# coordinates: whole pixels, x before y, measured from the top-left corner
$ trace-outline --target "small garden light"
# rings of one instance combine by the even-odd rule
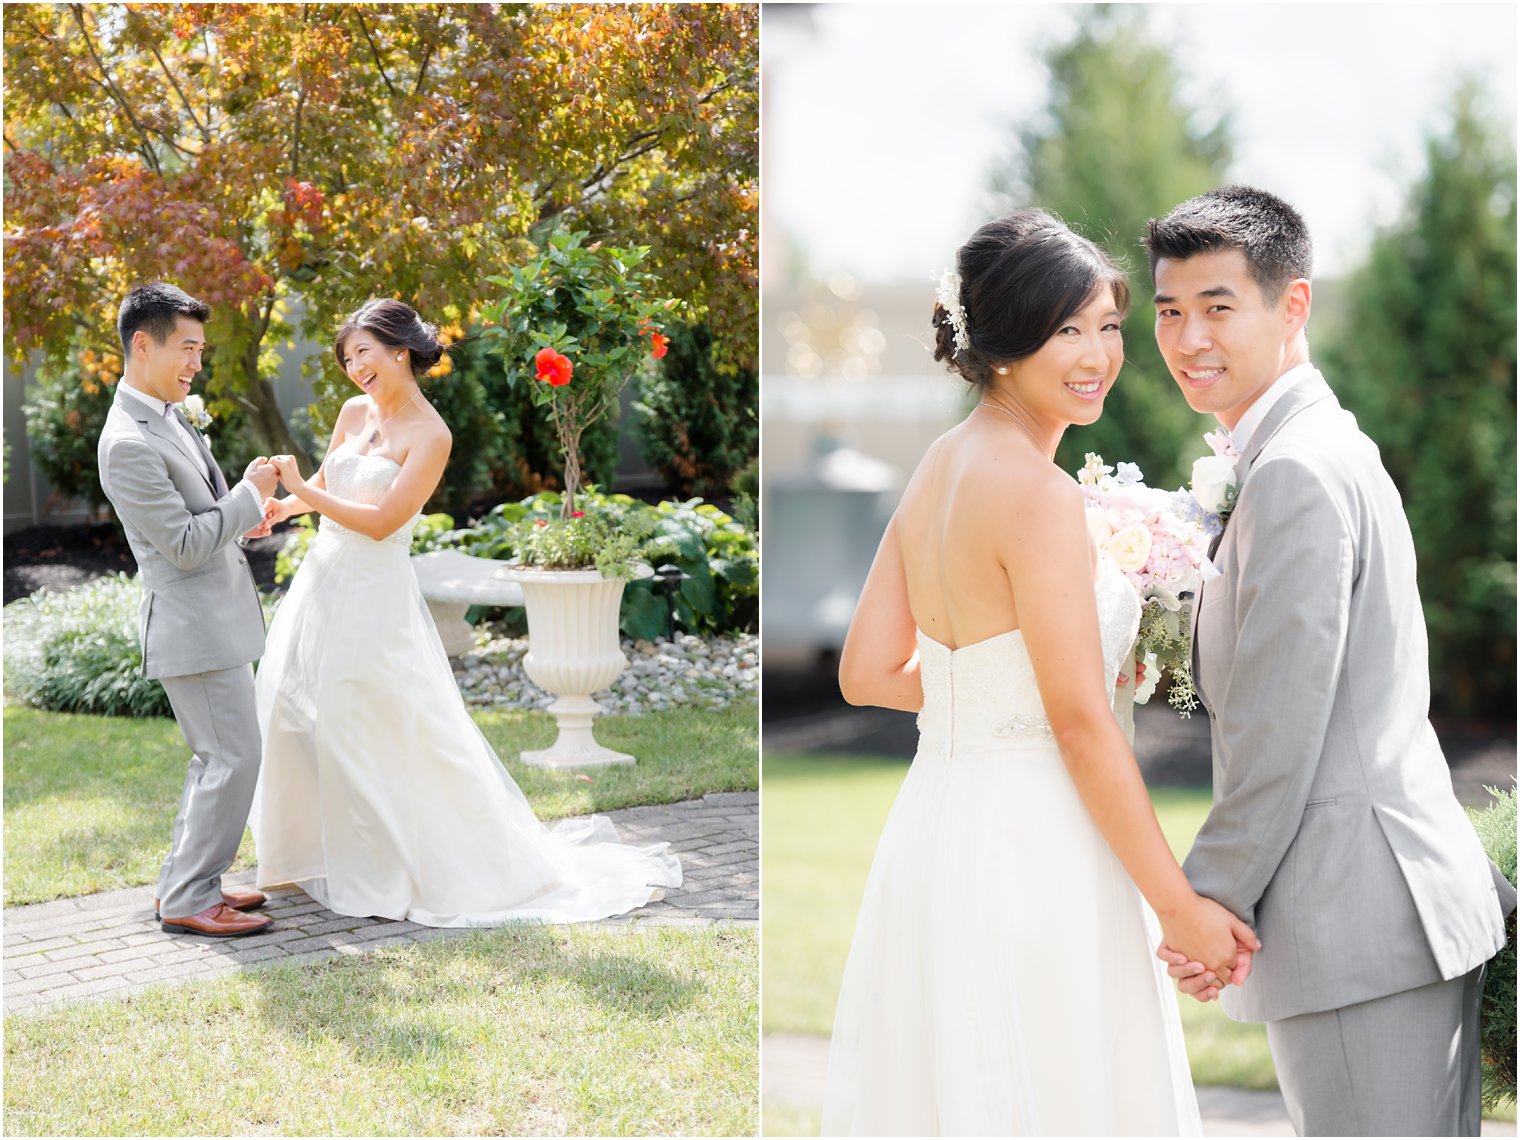
[[[675,639],[675,594],[682,582],[692,577],[673,564],[667,563],[657,568],[654,573],[656,589],[664,595],[667,608],[668,626],[668,638],[673,644]]]

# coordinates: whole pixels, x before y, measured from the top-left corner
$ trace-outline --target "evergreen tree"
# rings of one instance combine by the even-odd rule
[[[1367,263],[1348,284],[1347,312],[1336,340],[1316,355],[1341,399],[1376,443],[1403,497],[1419,556],[1419,587],[1430,633],[1433,704],[1442,711],[1512,720],[1515,714],[1516,544],[1516,159],[1511,130],[1483,112],[1476,84],[1468,82],[1455,94],[1450,129],[1427,143],[1427,167],[1400,220],[1377,235]]]
[[[1134,302],[1124,330],[1126,362],[1098,424],[1068,432],[1056,459],[1064,469],[1075,470],[1088,450],[1139,464],[1151,485],[1176,486],[1186,479],[1192,460],[1206,451],[1200,437],[1214,422],[1191,412],[1159,355],[1153,337],[1152,289],[1141,239],[1146,221],[1188,198],[1220,185],[1231,156],[1229,123],[1222,113],[1206,124],[1202,112],[1186,108],[1180,95],[1178,69],[1168,49],[1154,40],[1143,7],[1098,5],[1083,13],[1075,37],[1049,51],[1050,99],[1039,120],[1019,133],[1019,149],[993,178],[994,204],[999,212],[1030,204],[1046,208],[1120,259],[1128,271]]]

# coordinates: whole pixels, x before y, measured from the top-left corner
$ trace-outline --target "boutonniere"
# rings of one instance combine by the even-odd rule
[[[198,395],[188,395],[179,406],[182,413],[190,424],[199,432],[205,432],[212,424],[212,417],[206,409],[203,398]]]
[[[1238,495],[1239,486],[1236,470],[1239,454],[1233,442],[1226,433],[1205,433],[1204,439],[1213,451],[1212,455],[1202,457],[1194,462],[1191,474],[1191,491],[1198,504],[1209,515],[1217,516],[1221,527],[1232,511]]]

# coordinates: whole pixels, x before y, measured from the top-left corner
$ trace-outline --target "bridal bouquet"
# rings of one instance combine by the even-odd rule
[[[1193,490],[1167,491],[1146,486],[1140,469],[1132,463],[1119,463],[1116,469],[1105,464],[1100,456],[1090,453],[1077,476],[1086,503],[1088,528],[1099,550],[1108,556],[1136,589],[1143,605],[1135,654],[1146,665],[1147,681],[1135,691],[1135,703],[1147,702],[1164,667],[1173,675],[1167,700],[1185,718],[1199,704],[1192,679],[1191,607],[1198,590],[1211,539],[1222,531],[1224,517],[1233,504],[1234,486],[1222,463],[1209,463],[1217,458],[1233,464],[1226,456],[1205,457],[1194,466]]]

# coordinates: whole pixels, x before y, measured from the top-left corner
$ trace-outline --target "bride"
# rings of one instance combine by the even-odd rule
[[[919,712],[919,749],[884,828],[868,880],[837,1005],[823,1121],[825,1134],[1198,1134],[1200,1127],[1172,986],[1153,954],[1160,936],[1222,982],[1241,979],[1256,936],[1224,908],[1193,893],[1163,837],[1112,703],[1120,665],[1136,637],[1140,600],[1116,567],[1099,561],[1087,532],[1079,486],[1051,462],[1066,426],[1095,422],[1123,361],[1120,321],[1130,299],[1124,278],[1102,251],[1041,210],[1026,209],[982,226],[958,252],[958,272],[941,280],[935,357],[974,385],[980,400],[967,419],[934,442],[912,477],[875,557],[841,655],[840,684],[847,701]]]
[[[264,753],[251,821],[258,855],[258,886],[296,883],[325,906],[341,914],[406,919],[429,926],[487,925],[516,920],[562,922],[594,920],[637,908],[682,882],[680,863],[663,844],[640,849],[621,845],[610,822],[597,816],[544,827],[469,716],[409,562],[412,525],[443,474],[452,443],[447,425],[421,394],[417,378],[442,357],[435,329],[399,300],[381,299],[364,304],[339,330],[333,347],[340,366],[362,393],[343,405],[322,468],[306,481],[289,455],[273,459],[290,497],[265,503],[271,524],[312,509],[322,514],[319,530],[273,621],[255,685]]]

